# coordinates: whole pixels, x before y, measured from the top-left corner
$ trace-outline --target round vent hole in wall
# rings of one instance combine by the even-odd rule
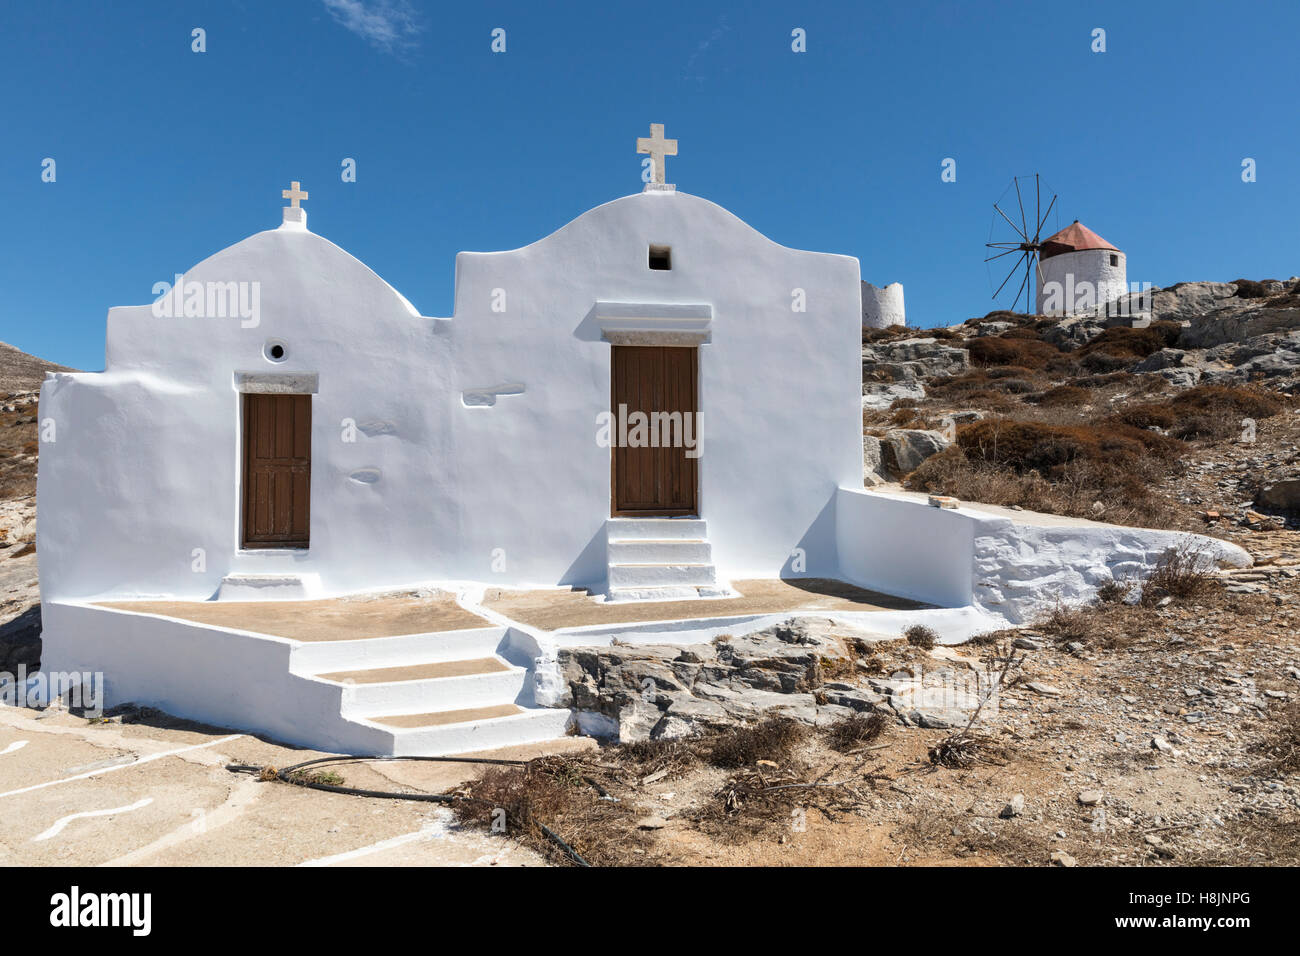
[[[279,363],[284,361],[287,357],[287,348],[283,342],[276,340],[269,340],[264,347],[264,356],[270,361],[274,363]]]

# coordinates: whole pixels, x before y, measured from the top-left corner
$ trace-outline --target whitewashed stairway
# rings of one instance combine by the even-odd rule
[[[564,736],[570,712],[533,706],[533,676],[520,654],[510,648],[505,628],[490,627],[460,631],[299,644],[291,656],[291,670],[297,675],[338,686],[342,719],[392,737],[389,752],[400,755],[446,754],[545,741]]]
[[[608,582],[606,600],[613,602],[659,600],[728,596],[731,592],[725,583],[719,582],[712,558],[705,521],[697,518],[610,518],[606,524]]]

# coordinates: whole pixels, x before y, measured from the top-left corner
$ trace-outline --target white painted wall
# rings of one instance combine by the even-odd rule
[[[1078,293],[1070,294],[1069,290],[1078,289],[1083,282],[1091,283],[1096,297],[1095,307],[1103,306],[1128,292],[1125,253],[1113,250],[1088,249],[1059,254],[1040,261],[1038,269],[1038,290],[1036,300],[1036,311],[1040,314],[1072,314],[1077,311],[1093,311],[1088,309],[1074,309],[1073,304],[1079,302]],[[1059,283],[1064,293],[1063,308],[1045,312],[1045,303],[1051,283]],[[1119,264],[1113,266],[1109,263],[1113,255]]]
[[[119,610],[66,604],[43,597],[43,626],[58,637],[41,662],[44,672],[103,672],[105,707],[133,702],[220,727],[257,732],[285,743],[343,753],[387,753],[392,751],[393,732],[347,720],[340,714],[344,687],[290,672],[291,655],[300,642]]]
[[[1112,525],[1027,513],[1021,521],[971,507],[944,509],[929,506],[923,499],[886,493],[841,489],[836,500],[836,522],[841,574],[845,580],[888,593],[946,607],[970,606],[1011,624],[1022,624],[1055,603],[1074,604],[1094,599],[1098,587],[1112,580],[1138,581],[1150,573],[1167,550],[1186,545],[1212,563],[1243,567],[1252,563],[1248,553],[1236,545],[1206,536]]]
[[[877,287],[868,282],[862,282],[862,324],[864,328],[880,329],[895,325],[905,325],[904,287],[901,283],[895,282],[883,287]]]
[[[840,572],[845,580],[885,593],[947,607],[956,607],[972,603],[972,576],[973,526],[968,517],[956,511],[929,507],[924,501],[841,488],[836,499],[836,529]]]
[[[42,389],[41,416],[56,422],[56,441],[43,444],[38,488],[40,573],[46,599],[170,595],[201,600],[215,594],[224,575],[289,572],[315,576],[324,595],[447,578],[510,585],[599,584],[605,574],[604,522],[609,512],[609,450],[596,445],[597,415],[609,408],[611,351],[592,315],[596,302],[710,304],[713,318],[699,361],[704,444],[699,503],[722,577],[776,576],[798,546],[807,552],[809,574],[835,572],[833,501],[838,486],[861,482],[859,271],[855,258],[784,249],[711,201],[659,190],[600,205],[536,244],[508,252],[459,254],[453,319],[425,318],[364,264],[297,223],[257,234],[193,266],[185,282],[260,282],[260,320],[254,328],[236,318],[157,318],[149,305],[109,310],[106,372],[53,374]],[[293,553],[239,550],[239,396],[232,382],[239,371],[315,373],[310,551]],[[522,384],[522,394],[500,394],[492,406],[465,407],[462,392]],[[672,271],[651,271],[646,262],[649,243],[672,246]],[[274,365],[262,353],[270,338],[286,345],[286,360]],[[355,444],[341,440],[348,419],[362,427]]]

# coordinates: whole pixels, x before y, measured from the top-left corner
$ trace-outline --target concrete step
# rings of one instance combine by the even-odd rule
[[[309,599],[320,590],[318,574],[282,573],[231,573],[223,577],[216,596],[218,601],[281,601]]]
[[[670,601],[699,599],[701,588],[686,586],[675,586],[671,587],[609,587],[606,603],[637,601]]]
[[[495,626],[452,631],[303,643],[293,648],[290,657],[290,670],[297,674],[311,675],[340,670],[388,667],[443,661],[454,661],[491,657],[502,649],[507,628]]]
[[[494,657],[460,662],[430,662],[402,667],[361,669],[321,674],[318,678],[343,685],[341,711],[345,717],[374,717],[425,711],[450,711],[474,708],[514,705],[520,700],[531,700],[531,678],[526,668],[512,666],[503,660]]]
[[[711,547],[707,541],[695,539],[624,539],[609,541],[607,546],[608,564],[711,564]]]
[[[707,528],[705,520],[688,518],[607,518],[607,540],[612,541],[639,539],[663,540],[670,539],[707,540]]]
[[[445,755],[553,740],[565,736],[571,724],[571,713],[566,709],[524,708],[513,705],[401,714],[366,720],[368,724],[392,731],[394,755]]]
[[[712,564],[612,564],[608,567],[609,587],[614,588],[686,586],[712,585],[716,579],[716,572]]]

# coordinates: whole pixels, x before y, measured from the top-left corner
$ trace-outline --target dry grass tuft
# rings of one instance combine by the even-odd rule
[[[1263,772],[1281,776],[1300,772],[1300,701],[1292,701],[1276,715],[1270,727],[1270,733],[1256,745],[1256,751],[1263,757]]]
[[[933,628],[920,624],[913,624],[903,631],[903,635],[909,645],[925,650],[932,650],[939,641],[939,635]]]
[[[1221,593],[1221,587],[1213,568],[1212,562],[1200,551],[1185,543],[1176,548],[1171,548],[1161,556],[1152,572],[1143,583],[1141,601],[1145,605],[1152,605],[1167,597],[1186,602],[1202,601],[1211,595]]]
[[[622,744],[611,750],[610,757],[614,762],[629,767],[639,778],[662,772],[664,776],[679,774],[688,770],[699,762],[698,741],[690,738],[646,740]]]

